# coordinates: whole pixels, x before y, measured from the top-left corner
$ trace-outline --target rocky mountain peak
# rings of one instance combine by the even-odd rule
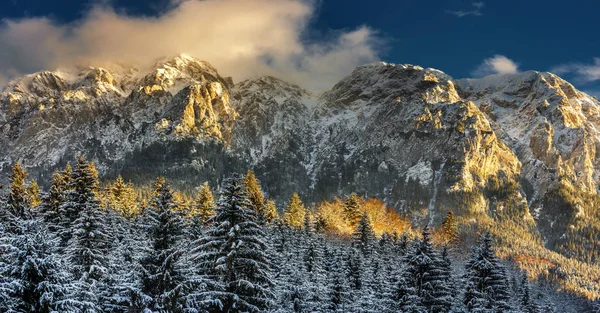
[[[387,102],[394,101],[398,103],[423,100],[428,103],[447,102],[452,103],[460,100],[450,76],[434,69],[425,69],[421,67],[408,64],[392,64],[379,62],[361,66],[354,70],[352,74],[345,78],[322,96],[335,107],[342,107],[347,103],[351,103],[358,99],[364,101],[370,99],[379,102]]]

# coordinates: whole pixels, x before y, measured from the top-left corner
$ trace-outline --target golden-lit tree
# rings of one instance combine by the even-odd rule
[[[284,220],[288,226],[301,228],[303,225],[304,219],[306,212],[306,210],[298,194],[299,193],[294,193],[285,208],[284,215]]]
[[[264,217],[266,222],[270,223],[271,222],[279,217],[279,214],[276,207],[275,201],[271,200],[268,200],[265,205],[264,208],[264,213],[265,211]]]
[[[140,213],[136,193],[131,182],[126,183],[123,178],[119,175],[115,181],[107,186],[105,190],[102,203],[104,207],[109,208],[116,211],[125,217],[132,218]]]
[[[192,207],[192,217],[196,216],[205,224],[215,213],[215,208],[214,197],[209,185],[206,181],[200,188],[193,202]]]

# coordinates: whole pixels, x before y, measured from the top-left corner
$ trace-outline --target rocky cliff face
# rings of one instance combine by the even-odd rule
[[[597,186],[600,103],[553,74],[533,72],[471,80],[455,80],[440,71],[413,66],[378,63],[361,66],[327,92],[316,94],[273,77],[259,77],[234,84],[231,78],[224,78],[208,63],[184,55],[165,60],[146,70],[122,67],[113,69],[91,68],[74,71],[41,72],[13,80],[0,95],[0,168],[5,174],[13,162],[19,160],[29,167],[34,177],[49,177],[50,172],[82,152],[95,161],[106,178],[121,173],[139,183],[151,182],[156,175],[168,176],[176,184],[189,186],[208,180],[214,185],[233,171],[255,170],[268,193],[282,203],[295,191],[301,192],[305,201],[314,202],[353,192],[380,197],[418,222],[438,222],[449,208],[465,214],[491,214],[506,207],[503,201],[509,198],[521,208],[517,214],[526,220],[534,217],[550,242],[561,236],[578,213],[576,207],[564,209],[555,204],[556,190],[575,185],[585,194],[596,194]]]

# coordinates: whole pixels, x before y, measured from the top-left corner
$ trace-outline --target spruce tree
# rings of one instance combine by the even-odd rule
[[[148,234],[151,246],[141,261],[142,269],[142,292],[150,298],[144,304],[145,309],[151,312],[180,312],[184,306],[184,287],[186,270],[181,262],[183,248],[182,244],[185,238],[185,222],[178,210],[169,186],[161,179],[157,179],[155,184],[156,190],[148,208],[144,210],[144,216],[147,220]]]
[[[459,238],[458,235],[458,226],[456,221],[452,209],[446,215],[441,225],[441,236],[444,243],[449,244],[456,244]]]
[[[509,296],[509,291],[504,269],[492,246],[492,239],[489,232],[484,234],[479,244],[474,250],[470,259],[466,265],[466,273],[467,289],[464,298],[464,303],[470,311],[486,310],[506,310],[510,309],[508,304]]]
[[[252,170],[248,170],[244,178],[243,182],[245,186],[246,191],[248,195],[248,199],[254,209],[257,213],[258,218],[262,221],[266,221],[265,199],[263,193],[261,189],[260,183]]]
[[[41,203],[39,207],[38,214],[43,218],[45,223],[47,224],[50,231],[55,232],[58,230],[60,221],[59,208],[66,200],[66,192],[68,184],[70,180],[71,170],[69,165],[67,169],[63,172],[57,171],[54,172],[51,186],[48,192],[41,197]]]
[[[292,227],[301,228],[303,225],[304,218],[305,216],[306,210],[297,192],[293,194],[286,207],[285,206],[284,214],[283,218],[287,225]]]
[[[5,231],[11,233],[17,234],[20,229],[19,224],[24,220],[31,218],[32,214],[30,207],[31,203],[31,199],[28,193],[27,186],[25,182],[27,176],[26,172],[18,161],[12,168],[12,172],[9,177],[10,184],[8,188],[8,194],[5,201],[1,207],[0,205],[0,218],[4,223]]]
[[[215,209],[214,197],[207,181],[201,187],[194,200],[192,207],[192,216],[197,218],[205,225],[210,218],[215,214],[214,208]]]
[[[431,239],[430,229],[426,226],[423,230],[421,240],[416,244],[412,248],[405,257],[407,281],[414,290],[416,295],[421,298],[421,303],[431,312],[445,312],[449,311],[452,303],[451,298],[451,292],[447,283],[446,271],[444,269],[444,262],[434,248]]]
[[[373,250],[373,246],[376,241],[376,237],[368,215],[365,211],[361,217],[361,218],[357,224],[356,228],[352,235],[352,245],[363,253],[364,256],[370,255]]]
[[[344,205],[343,212],[344,217],[351,227],[355,227],[360,220],[363,214],[361,207],[363,202],[363,199],[353,192],[345,201]]]
[[[8,190],[8,196],[7,201],[9,213],[14,217],[20,219],[25,219],[30,217],[31,198],[30,198],[26,183],[25,181],[28,175],[19,162],[17,162],[12,168],[12,173],[9,177],[10,184]]]
[[[270,258],[267,254],[267,244],[265,240],[265,233],[257,222],[257,215],[248,199],[241,177],[236,175],[223,181],[221,198],[217,204],[215,216],[210,220],[210,227],[205,236],[198,242],[194,251],[200,268],[204,273],[208,284],[213,289],[199,294],[204,299],[204,303],[221,303],[208,309],[212,312],[259,312],[270,306],[273,297],[271,289],[273,284],[270,277],[271,265]]]
[[[106,188],[106,200],[108,208],[109,208],[117,212],[127,219],[132,219],[140,212],[137,204],[135,192],[131,183],[126,183],[120,174],[115,181]]]
[[[65,247],[73,235],[71,228],[79,217],[81,212],[86,208],[94,207],[95,208],[99,207],[100,203],[97,197],[98,189],[98,174],[93,163],[88,163],[83,156],[78,156],[75,167],[72,171],[68,184],[64,193],[64,202],[59,206],[58,210],[60,218],[58,227],[60,228],[61,245]]]
[[[522,311],[526,313],[541,313],[541,310],[537,302],[532,298],[531,293],[531,289],[527,277],[527,273],[524,273],[522,278],[521,285],[522,290],[520,302]]]
[[[71,291],[70,282],[71,278],[64,263],[55,252],[58,245],[58,239],[50,233],[40,220],[36,219],[20,220],[18,227],[22,229],[16,234],[9,235],[0,233],[0,312],[34,312],[38,313],[67,312],[77,309],[80,303],[78,298],[69,298]]]
[[[271,199],[268,199],[266,203],[264,209],[264,217],[266,221],[266,222],[271,223],[280,217],[279,216],[276,206],[275,201]]]

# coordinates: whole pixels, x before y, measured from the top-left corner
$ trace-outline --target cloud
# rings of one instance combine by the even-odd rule
[[[493,57],[485,59],[482,64],[477,67],[472,73],[474,76],[479,77],[491,75],[496,74],[513,74],[518,72],[518,64],[513,61],[505,56],[501,55],[494,55]]]
[[[473,9],[471,10],[449,10],[445,12],[451,14],[452,14],[460,18],[471,15],[476,16],[480,16],[484,15],[481,12],[482,8],[485,6],[484,2],[472,2],[472,5]]]
[[[559,75],[573,75],[576,81],[584,83],[588,83],[600,80],[600,58],[594,58],[592,64],[576,63],[572,63],[556,66],[550,70]]]
[[[358,65],[378,60],[380,42],[375,31],[365,26],[352,30],[339,31],[327,40],[318,42],[307,42],[305,35],[315,12],[315,1],[305,0],[172,0],[168,10],[157,17],[130,16],[116,11],[107,4],[93,7],[83,19],[69,24],[60,24],[48,18],[27,18],[16,20],[4,20],[0,28],[0,75],[11,77],[16,73],[27,73],[45,69],[77,65],[92,65],[96,66],[115,61],[142,66],[153,64],[159,59],[184,53],[195,56],[213,64],[222,75],[232,75],[237,81],[255,75],[274,75],[314,89],[325,89],[350,72]]]

